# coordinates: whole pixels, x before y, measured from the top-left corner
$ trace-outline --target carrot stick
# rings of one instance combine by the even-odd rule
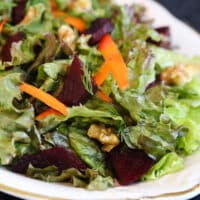
[[[55,1],[56,0],[49,0],[49,3],[52,11],[57,9],[57,5]]]
[[[117,46],[113,40],[110,34],[106,34],[103,38],[99,43],[99,49],[103,56],[106,61],[102,68],[100,68],[100,71],[94,76],[96,81],[97,81],[97,85],[100,84],[98,85],[102,84],[108,74],[107,70],[110,69],[114,78],[116,81],[120,89],[122,89],[122,90],[127,88],[129,83],[128,82],[128,69],[119,50]]]
[[[77,17],[69,16],[64,12],[59,10],[54,10],[52,11],[54,16],[57,17],[63,17],[65,22],[66,23],[74,27],[82,33],[83,32],[86,30],[86,26],[85,22],[81,19]]]
[[[81,19],[76,17],[68,16],[64,18],[64,20],[67,24],[71,25],[81,32],[82,33],[86,30],[86,26],[85,22]]]
[[[105,62],[100,68],[98,72],[93,76],[95,77],[93,77],[98,87],[99,86],[105,81],[105,80],[111,71],[111,69],[110,64],[109,66],[107,62]]]
[[[3,30],[4,26],[9,20],[10,19],[7,18],[3,19],[0,23],[0,34]]]
[[[101,91],[97,91],[97,93],[96,93],[99,98],[104,101],[110,103],[112,102],[112,99],[104,93]]]
[[[51,109],[48,109],[45,111],[36,116],[36,120],[40,120],[44,119],[50,115],[61,115],[61,113],[55,110],[50,108]]]
[[[26,83],[22,83],[20,86],[20,90],[36,98],[50,107],[63,114],[63,115],[67,115],[67,107],[62,103],[54,97],[51,95],[31,85]]]

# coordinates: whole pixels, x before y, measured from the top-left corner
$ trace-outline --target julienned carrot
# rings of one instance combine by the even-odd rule
[[[9,20],[10,19],[7,18],[3,19],[0,23],[0,34],[2,31],[4,26]]]
[[[64,18],[64,21],[68,24],[74,27],[81,32],[84,32],[86,30],[86,26],[85,22],[81,19],[77,17],[69,16],[64,12],[59,10],[54,10],[52,11],[54,16],[56,17],[60,17]]]
[[[121,57],[121,54],[117,46],[113,40],[110,34],[106,34],[99,43],[98,46],[99,50],[102,54],[105,60],[112,59],[112,58],[118,56],[116,57]]]
[[[99,98],[104,101],[110,103],[112,102],[112,99],[104,93],[101,91],[97,91],[97,93],[96,93]]]
[[[50,115],[61,115],[61,113],[55,110],[50,108],[51,109],[48,109],[45,111],[36,116],[36,120],[41,120],[49,116]]]
[[[99,49],[103,56],[106,62],[104,64],[97,73],[94,77],[95,81],[96,81],[97,85],[101,85],[104,81],[108,75],[110,70],[120,89],[122,89],[122,90],[127,88],[129,83],[128,80],[128,69],[119,50],[117,46],[110,35],[108,34],[103,37],[99,44]]]
[[[81,19],[76,17],[68,16],[64,18],[64,21],[68,24],[73,26],[82,33],[86,30],[86,26],[85,22]]]
[[[67,115],[67,107],[62,103],[54,97],[51,95],[31,85],[26,83],[22,83],[20,86],[20,90],[36,98],[47,105],[51,108],[54,109],[59,112],[63,114],[63,115]]]
[[[118,85],[121,90],[123,90],[127,88],[129,84],[128,75],[128,68],[127,68],[125,63],[121,61],[122,60],[118,58],[114,58],[111,60],[107,61],[110,66],[112,74]]]
[[[111,66],[107,64],[109,63],[105,62],[100,68],[98,72],[93,76],[95,77],[93,77],[98,87],[99,86],[105,81],[105,80],[111,71]]]
[[[57,5],[55,1],[56,0],[49,0],[49,5],[50,3],[51,9],[52,11],[57,9]]]

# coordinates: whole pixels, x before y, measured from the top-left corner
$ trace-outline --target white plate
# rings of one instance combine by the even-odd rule
[[[0,168],[0,190],[23,198],[37,200],[48,200],[81,199],[94,200],[103,199],[101,200],[110,199],[160,199],[175,200],[184,199],[188,199],[200,193],[200,152],[188,157],[185,161],[185,169],[180,172],[168,175],[158,180],[149,182],[145,182],[131,185],[132,186],[112,188],[105,191],[89,191],[82,189],[70,187],[62,184],[48,183],[32,179],[19,175],[13,173],[2,168]],[[137,2],[143,4],[148,8],[147,12],[149,16],[156,19],[155,26],[165,25],[169,25],[172,29],[173,43],[180,47],[179,51],[185,54],[190,55],[200,54],[200,37],[196,32],[175,18],[165,9],[158,4],[150,0],[116,0],[116,2],[125,3]]]

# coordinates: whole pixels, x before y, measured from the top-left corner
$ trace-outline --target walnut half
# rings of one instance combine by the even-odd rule
[[[196,65],[176,64],[175,66],[166,68],[162,73],[161,75],[161,79],[163,82],[164,80],[166,84],[173,85],[183,85],[192,80],[193,77],[200,74],[200,66]]]
[[[96,139],[101,143],[103,144],[102,149],[104,151],[109,152],[115,147],[118,145],[119,145],[120,141],[116,134],[114,132],[112,128],[106,128],[105,126],[101,125],[92,124],[89,129],[87,135],[91,138]]]

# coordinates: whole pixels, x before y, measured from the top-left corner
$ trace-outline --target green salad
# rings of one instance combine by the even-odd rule
[[[153,20],[146,17],[144,7],[136,4],[124,5],[117,5],[105,0],[5,0],[0,2],[0,165],[17,173],[24,174],[30,177],[50,182],[64,182],[91,190],[101,190],[120,185],[127,185],[140,181],[155,180],[164,175],[184,169],[184,158],[198,150],[200,146],[200,93],[200,57],[188,58],[175,52],[171,43],[170,27],[153,27]]]

